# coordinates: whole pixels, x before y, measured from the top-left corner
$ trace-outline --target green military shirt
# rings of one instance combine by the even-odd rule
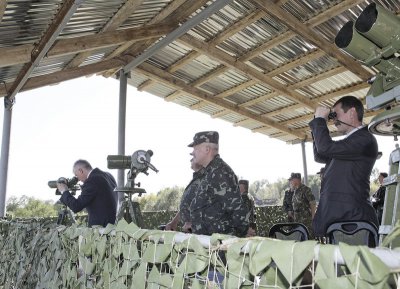
[[[310,203],[311,202],[315,201],[315,197],[312,193],[311,189],[303,184],[299,184],[301,185],[296,189],[294,191],[292,199],[292,203],[294,214],[294,221],[306,225],[311,235],[312,235],[312,217]]]
[[[240,237],[246,235],[248,228],[249,213],[243,203],[239,190],[237,178],[232,169],[217,155],[208,165],[205,169],[204,175],[196,191],[196,195],[190,206],[190,217],[192,224],[192,233],[199,234],[209,235],[216,233],[235,235]]]
[[[179,209],[180,217],[181,222],[184,224],[186,222],[190,222],[190,205],[195,196],[197,188],[199,185],[204,174],[205,169],[203,168],[198,171],[193,173],[193,177],[191,181],[185,189],[182,196]]]

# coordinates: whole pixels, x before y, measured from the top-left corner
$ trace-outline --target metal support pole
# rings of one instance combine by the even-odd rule
[[[304,183],[307,187],[308,185],[308,178],[307,165],[306,156],[305,145],[305,141],[302,141],[301,143],[302,153],[303,167],[304,179],[303,177]]]
[[[400,217],[400,148],[398,144],[396,144],[396,149],[391,152],[389,159],[389,173],[388,177],[384,179],[383,184],[386,188],[385,198],[384,203],[383,214],[379,231],[380,237],[379,244],[381,244],[386,237],[394,228],[397,222]],[[400,246],[400,241],[396,237],[391,244],[392,248]]]
[[[0,217],[5,217],[5,204],[7,189],[8,164],[9,157],[10,139],[11,131],[12,109],[5,104],[4,113],[3,125],[2,144],[1,150],[0,167]],[[5,102],[9,99],[5,98]]]
[[[119,75],[120,84],[119,103],[118,131],[118,155],[125,155],[125,144],[126,122],[126,108],[127,86],[127,79],[128,75],[122,70],[120,70]],[[125,171],[124,169],[118,169],[117,176],[117,187],[124,187]],[[119,205],[124,201],[124,193],[119,191],[118,195]]]

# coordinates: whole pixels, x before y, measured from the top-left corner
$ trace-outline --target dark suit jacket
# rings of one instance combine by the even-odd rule
[[[117,197],[117,193],[113,191],[116,186],[116,182],[114,178],[110,173],[102,171],[95,167],[91,172],[88,178],[81,187],[82,190],[80,195],[77,199],[71,195],[69,191],[65,191],[59,200],[69,207],[75,213],[80,211],[86,208],[88,215],[88,226],[99,225],[104,227],[109,223],[114,224],[116,219]]]
[[[316,118],[309,123],[311,128],[314,140],[314,157],[317,162],[326,163],[326,168],[321,186],[321,193],[317,211],[313,221],[313,228],[316,236],[324,236],[328,225],[337,221],[369,221],[378,226],[378,221],[374,210],[369,200],[370,185],[369,178],[378,153],[378,148],[376,139],[365,127],[354,132],[344,140],[334,141],[330,137],[326,122],[323,118]]]

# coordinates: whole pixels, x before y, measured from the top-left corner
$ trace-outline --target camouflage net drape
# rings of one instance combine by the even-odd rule
[[[325,288],[396,288],[399,276],[398,269],[390,269],[366,247],[342,245],[338,246],[345,263],[341,265],[336,263],[335,245],[319,245],[313,241],[298,242],[290,241],[282,241],[259,237],[248,239],[240,239],[222,235],[213,235],[209,240],[209,246],[204,246],[196,236],[162,231],[141,229],[124,221],[104,229],[80,227],[57,227],[49,222],[26,222],[0,221],[0,288],[39,288],[96,288],[119,289],[170,288],[174,289],[191,288]],[[176,243],[176,234],[187,237],[187,239]],[[318,263],[315,258],[314,249],[319,246]]]
[[[287,221],[285,212],[283,211],[282,206],[268,206],[264,207],[256,207],[256,215],[257,231],[257,235],[260,236],[267,237],[270,228],[273,224],[285,222]],[[152,229],[157,229],[160,224],[165,224],[169,222],[175,215],[177,211],[166,211],[148,212],[144,211],[143,214],[143,219],[145,228]]]

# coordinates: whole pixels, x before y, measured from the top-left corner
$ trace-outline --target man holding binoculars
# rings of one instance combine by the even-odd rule
[[[64,182],[57,182],[57,187],[61,194],[60,201],[70,208],[74,213],[79,212],[86,208],[88,215],[88,226],[99,225],[105,227],[109,223],[114,224],[116,219],[117,195],[114,191],[116,184],[114,177],[109,172],[104,172],[97,168],[93,169],[88,161],[84,160],[79,160],[74,163],[73,170],[74,174],[83,185],[81,185],[81,195],[76,199],[70,192],[66,183]]]
[[[315,162],[326,163],[324,177],[322,181],[320,199],[317,211],[313,221],[313,228],[316,237],[324,237],[328,226],[333,222],[344,221],[369,221],[378,226],[378,220],[369,199],[370,184],[369,178],[378,154],[378,146],[375,138],[362,123],[364,111],[362,102],[354,96],[345,96],[338,100],[334,105],[332,110],[325,107],[318,107],[315,112],[315,118],[308,124],[312,130]],[[328,117],[332,118],[338,131],[346,135],[342,140],[332,141],[327,125]]]

